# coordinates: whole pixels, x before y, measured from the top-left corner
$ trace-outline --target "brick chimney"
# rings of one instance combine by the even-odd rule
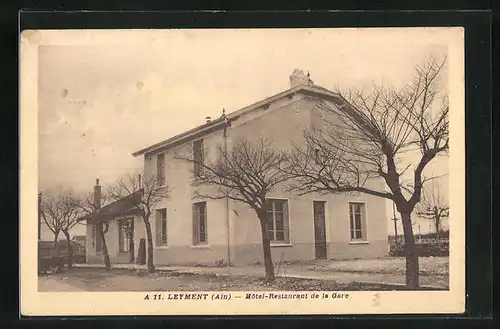
[[[310,75],[309,73],[305,74],[303,70],[295,69],[291,75],[290,76],[290,88],[293,88],[300,85],[312,85],[313,83],[311,79],[310,80]]]
[[[99,179],[96,179],[96,184],[94,187],[94,206],[96,209],[100,209],[101,207],[101,187],[99,184]]]

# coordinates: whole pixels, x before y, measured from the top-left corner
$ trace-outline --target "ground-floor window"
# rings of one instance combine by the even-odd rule
[[[164,209],[157,209],[156,212],[156,216],[155,220],[156,220],[155,226],[156,234],[156,246],[160,247],[161,246],[167,246],[167,209],[163,208]]]
[[[350,238],[354,241],[359,240],[363,241],[366,240],[366,212],[364,203],[356,202],[349,202],[350,230]]]
[[[96,224],[92,224],[92,245],[96,252],[102,252],[102,238],[100,232],[100,225],[103,225],[100,223],[94,223]]]
[[[273,243],[290,243],[289,222],[288,201],[279,199],[268,199],[268,206],[267,210],[268,218],[268,234],[269,240]]]
[[[122,219],[118,220],[119,228],[119,252],[124,253],[130,252],[131,237],[132,233],[131,230],[133,229],[133,225],[132,223],[133,219],[129,218],[124,218],[126,219]]]
[[[199,202],[193,204],[193,245],[207,244],[207,221],[206,202]]]

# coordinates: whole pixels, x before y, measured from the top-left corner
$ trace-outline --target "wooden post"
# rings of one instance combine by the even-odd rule
[[[38,197],[38,240],[41,240],[41,212],[42,192],[39,192]]]
[[[395,205],[393,202],[393,216],[392,220],[394,221],[395,237],[395,241],[397,244],[398,240],[398,236],[397,225],[398,217],[397,219],[395,209]]]

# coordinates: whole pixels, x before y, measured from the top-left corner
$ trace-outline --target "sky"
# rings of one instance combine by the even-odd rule
[[[97,177],[103,185],[111,183],[124,174],[142,168],[142,157],[134,158],[131,153],[203,123],[206,116],[219,117],[224,107],[228,113],[289,88],[289,76],[295,68],[309,71],[314,83],[330,89],[341,87],[367,88],[373,82],[399,86],[411,77],[413,66],[431,56],[444,57],[448,49],[439,38],[433,39],[432,34],[410,33],[369,33],[365,30],[335,31],[328,29],[306,30],[174,30],[145,34],[141,37],[129,31],[114,31],[98,38],[110,41],[68,45],[43,45],[39,47],[38,108],[39,141],[39,184],[41,189],[63,186],[82,192],[91,191]],[[447,157],[430,163],[428,173],[441,175],[447,172]],[[448,195],[446,176],[440,184],[441,194]],[[138,38],[144,42],[132,42]]]

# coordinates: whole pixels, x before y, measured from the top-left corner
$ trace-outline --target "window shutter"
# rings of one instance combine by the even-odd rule
[[[193,245],[197,245],[198,243],[198,222],[197,205],[195,204],[193,204],[192,209],[192,235],[193,233],[192,242]]]
[[[289,243],[290,241],[289,222],[290,221],[288,207],[288,201],[284,201],[283,204],[283,212],[284,220],[283,218],[284,228],[284,234],[285,242]]]
[[[201,150],[200,149],[201,156],[201,160],[202,166],[200,166],[200,176],[203,176],[204,172],[204,169],[203,164],[205,164],[205,162],[207,150],[205,150],[203,138],[200,142],[200,146]]]
[[[353,204],[351,203],[349,203],[349,218],[350,234],[350,238],[352,241],[355,237],[354,228],[354,223]]]
[[[155,218],[155,224],[156,242],[156,246],[160,246],[161,244],[161,211],[157,210],[156,209]]]
[[[162,227],[161,234],[162,238],[162,242],[166,247],[168,244],[168,231],[167,220],[168,213],[167,215],[167,210],[165,207],[164,214],[164,222],[162,219],[162,225],[165,227]],[[165,236],[163,239],[163,231],[165,231]]]
[[[366,210],[366,204],[362,204],[361,207],[361,214],[362,218],[361,219],[362,235],[362,239],[364,240],[368,240],[367,233],[367,229]]]

